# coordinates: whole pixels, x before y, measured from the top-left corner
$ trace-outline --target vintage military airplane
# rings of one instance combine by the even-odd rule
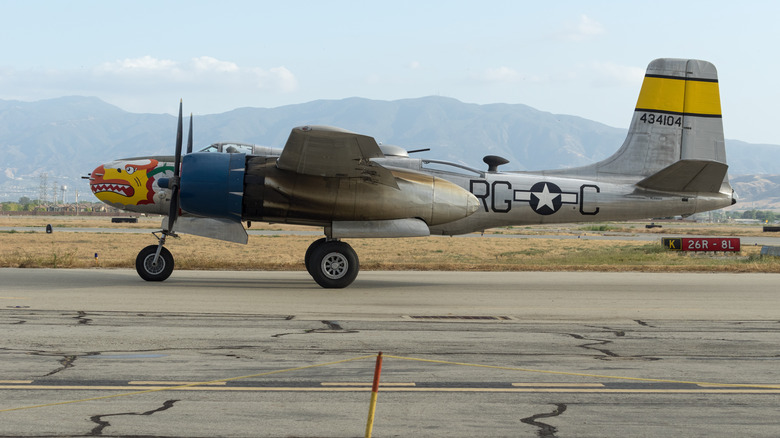
[[[312,126],[294,127],[283,149],[265,148],[250,145],[219,143],[192,154],[192,120],[187,154],[182,157],[182,118],[180,105],[175,155],[121,159],[97,167],[90,175],[92,192],[102,201],[128,211],[166,215],[156,244],[139,251],[135,266],[142,279],[153,281],[165,280],[173,271],[174,259],[164,246],[166,237],[181,232],[246,244],[248,238],[242,220],[321,226],[325,236],[308,247],[303,262],[315,281],[324,288],[342,288],[352,283],[359,271],[358,255],[342,238],[379,238],[461,234],[510,225],[626,220],[691,214],[730,206],[737,200],[728,180],[717,73],[714,65],[701,60],[659,59],[649,63],[626,140],[614,155],[594,164],[577,168],[531,172],[504,172],[497,169],[508,161],[498,156],[486,156],[487,171],[442,161],[412,158],[399,146],[381,146],[371,137],[332,127]]]

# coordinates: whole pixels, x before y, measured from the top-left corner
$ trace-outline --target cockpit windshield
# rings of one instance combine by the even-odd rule
[[[213,152],[232,153],[236,153],[253,154],[254,150],[254,146],[249,144],[237,143],[215,143],[201,150],[200,152]]]
[[[253,154],[253,146],[251,145],[235,143],[227,143],[223,145],[223,152],[230,153],[230,154],[235,153]]]
[[[219,143],[215,143],[199,151],[200,152],[233,153],[241,153],[249,155],[279,156],[283,150],[279,149],[243,143],[231,142],[221,142]]]

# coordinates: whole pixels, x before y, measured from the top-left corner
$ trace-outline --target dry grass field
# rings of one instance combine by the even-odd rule
[[[583,270],[672,272],[678,271],[725,272],[780,272],[780,259],[772,257],[759,257],[759,246],[744,246],[738,254],[711,253],[689,254],[663,250],[660,241],[662,235],[756,236],[764,234],[760,225],[717,225],[675,222],[664,223],[663,228],[645,229],[645,223],[615,223],[588,225],[514,227],[490,230],[482,236],[393,239],[348,239],[359,255],[362,270],[429,270],[528,271],[532,270],[567,271]],[[150,233],[115,233],[112,229],[159,229],[160,218],[140,218],[138,224],[112,224],[109,217],[16,217],[0,216],[0,227],[17,227],[17,231],[0,231],[0,267],[54,267],[58,268],[111,267],[132,268],[139,249],[157,242]],[[248,246],[187,235],[168,241],[167,246],[175,256],[177,269],[278,270],[303,270],[303,254],[317,236],[278,235],[250,236]],[[277,230],[314,229],[302,227],[254,223],[252,229]],[[650,232],[659,238],[653,241],[622,240],[618,237]],[[617,235],[616,240],[591,240],[588,235]],[[97,228],[96,232],[66,232],[61,228]],[[45,233],[46,224],[52,224],[54,233]],[[536,237],[537,236],[581,236],[577,238]]]

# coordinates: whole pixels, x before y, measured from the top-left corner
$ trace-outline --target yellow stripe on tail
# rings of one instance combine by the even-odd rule
[[[636,107],[636,111],[656,112],[692,116],[715,117],[721,117],[721,111],[718,80],[687,79],[682,77],[654,75],[646,75],[640,93]]]

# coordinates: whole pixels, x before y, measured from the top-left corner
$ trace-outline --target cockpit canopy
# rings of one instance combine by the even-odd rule
[[[244,143],[232,142],[221,142],[219,143],[215,143],[199,151],[200,152],[238,153],[243,153],[249,155],[264,155],[266,156],[273,155],[277,156],[281,154],[281,149]]]
[[[387,156],[398,157],[409,158],[409,154],[408,154],[407,150],[399,146],[386,144],[379,144],[380,149],[383,155]]]

